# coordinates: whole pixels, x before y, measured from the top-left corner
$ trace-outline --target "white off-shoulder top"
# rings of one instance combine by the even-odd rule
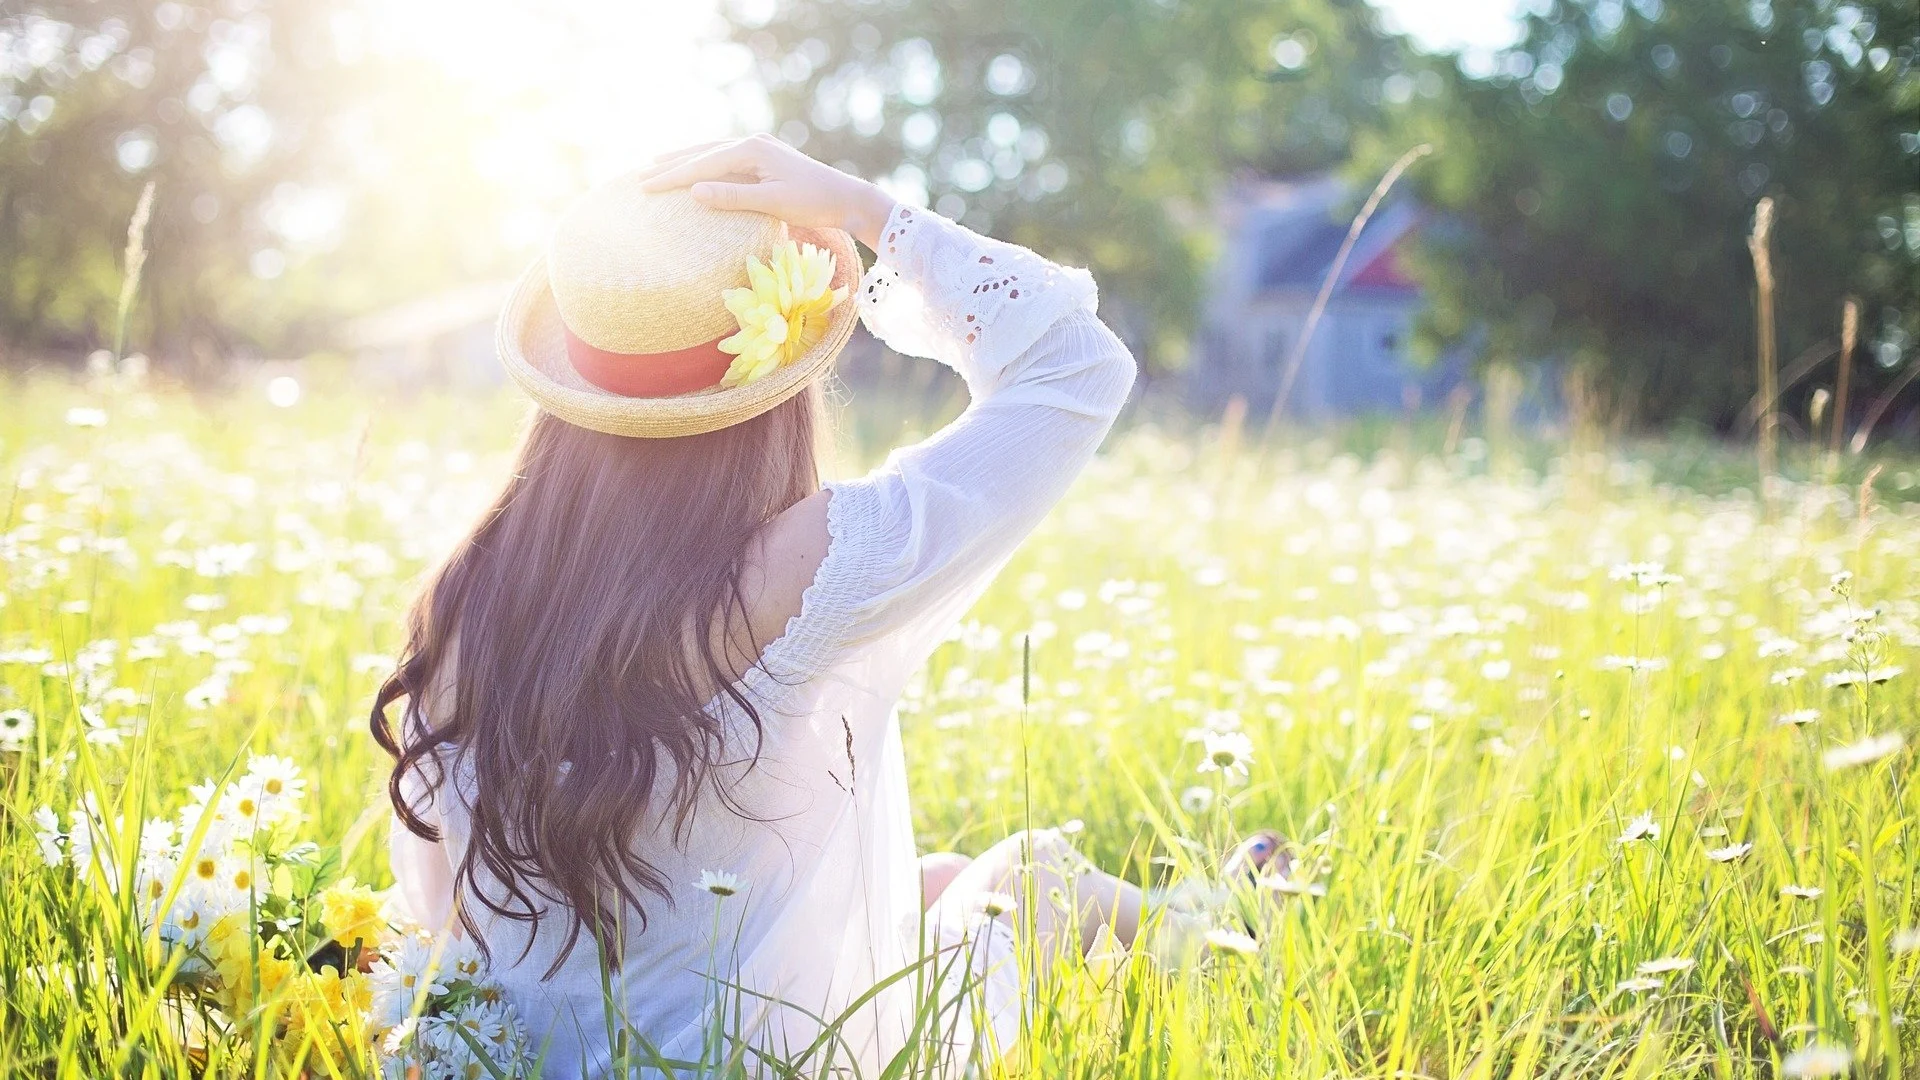
[[[1091,459],[1129,394],[1136,366],[1125,346],[1095,316],[1097,288],[1086,271],[1058,266],[1021,247],[980,236],[930,211],[902,206],[889,219],[857,298],[867,328],[897,352],[939,360],[962,375],[972,399],[962,415],[927,440],[895,451],[868,476],[827,483],[830,544],[797,614],[740,685],[763,712],[764,739],[756,765],[717,769],[736,812],[715,798],[701,803],[686,843],[676,846],[664,824],[643,855],[680,887],[671,901],[650,902],[646,929],[630,928],[618,970],[605,971],[590,936],[583,935],[551,979],[542,978],[564,943],[564,918],[543,919],[535,932],[469,903],[492,953],[495,971],[546,1057],[546,1077],[598,1076],[609,1068],[616,1028],[627,1028],[668,1060],[698,1060],[717,1029],[770,1053],[799,1057],[811,1045],[810,1074],[874,1075],[913,1042],[916,1011],[934,995],[971,996],[940,1018],[937,1039],[957,1061],[1018,1037],[1020,1000],[1003,925],[968,917],[952,897],[924,914],[896,705],[904,684]],[[451,926],[452,880],[471,832],[458,791],[473,779],[456,760],[432,802],[443,840],[428,844],[395,825],[391,861],[403,897],[424,925]],[[708,870],[737,875],[743,892],[720,900],[694,884]],[[753,735],[724,696],[714,705],[747,755]],[[876,984],[911,968],[901,977],[848,1012]],[[822,1022],[845,1016],[831,1038],[822,1041]]]

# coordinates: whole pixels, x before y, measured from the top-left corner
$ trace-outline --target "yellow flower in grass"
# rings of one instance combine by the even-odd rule
[[[847,288],[832,288],[836,257],[830,252],[817,246],[786,241],[775,248],[768,264],[751,257],[748,265],[749,287],[726,290],[721,296],[740,326],[739,332],[718,343],[720,350],[736,355],[720,383],[724,387],[744,386],[799,358],[821,340],[829,324],[829,311],[847,298]]]
[[[221,917],[209,933],[207,945],[220,985],[217,1000],[229,1013],[238,1016],[251,1011],[256,1005],[273,999],[285,983],[301,969],[299,962],[282,955],[279,942],[260,940],[252,931],[251,922],[245,911]]]
[[[290,983],[282,1003],[282,1021],[285,1027],[285,1037],[297,1046],[303,1044],[319,1048],[327,1055],[337,1053],[336,1047],[344,1038],[348,1046],[358,1049],[366,1040],[365,1018],[372,1006],[372,993],[369,981],[354,971],[343,976],[336,967],[327,966],[316,972],[303,972]]]
[[[323,890],[320,896],[322,922],[334,942],[351,949],[357,942],[365,950],[377,949],[389,930],[381,899],[371,889],[356,884],[352,878],[345,878]]]

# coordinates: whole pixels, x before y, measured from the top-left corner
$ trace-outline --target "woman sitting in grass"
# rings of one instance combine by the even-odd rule
[[[512,476],[490,510],[429,581],[412,612],[408,644],[372,715],[374,735],[393,756],[394,869],[415,916],[481,942],[556,1077],[768,1055],[814,1070],[852,1063],[871,1076],[903,1052],[934,1070],[1008,1049],[1021,1028],[1015,935],[1030,933],[1039,958],[1086,947],[1100,928],[1131,944],[1143,922],[1141,891],[1088,865],[1055,829],[1010,836],[972,860],[946,853],[917,857],[894,703],[906,681],[1090,460],[1129,394],[1135,363],[1097,316],[1092,278],[913,207],[765,137],[694,148],[589,194],[570,210],[507,304],[497,340],[505,367],[538,404]],[[858,317],[889,347],[951,365],[973,399],[960,418],[858,480],[819,482],[820,383]],[[1240,855],[1252,870],[1276,853],[1266,835]],[[879,256],[865,276],[849,233]],[[405,698],[402,722],[390,727],[386,707]]]

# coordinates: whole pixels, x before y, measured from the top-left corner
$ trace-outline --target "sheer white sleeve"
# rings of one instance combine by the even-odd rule
[[[924,209],[898,208],[882,232],[878,262],[861,283],[859,301],[867,328],[901,353],[930,357],[955,368],[968,386],[971,402],[960,416],[928,440],[894,451],[883,465],[859,480],[830,483],[828,553],[782,646],[766,659],[803,677],[856,649],[890,638],[896,647],[883,650],[914,663],[970,604],[1091,459],[1129,395],[1136,364],[1119,339],[1095,317],[1096,289],[1087,271],[1058,266],[1025,249],[983,237]]]
[[[437,806],[438,793],[431,799],[420,798],[425,790],[417,770],[403,778],[403,791],[412,806],[423,811],[423,818],[443,832],[441,841],[430,841],[413,834],[395,815],[390,822],[389,863],[395,880],[396,894],[402,912],[416,924],[437,931],[449,929],[454,925],[455,874],[446,853],[444,823]]]

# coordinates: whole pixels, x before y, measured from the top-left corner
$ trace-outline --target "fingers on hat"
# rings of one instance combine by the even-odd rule
[[[714,209],[771,212],[772,193],[769,189],[775,187],[776,183],[731,183],[704,181],[692,185],[690,192],[695,201]]]
[[[659,191],[688,186],[700,181],[717,179],[732,174],[750,170],[755,163],[754,147],[748,141],[742,140],[721,145],[673,162],[663,171],[647,171],[642,174],[643,190]]]
[[[661,174],[699,155],[725,145],[733,140],[717,140],[680,148],[656,155],[649,164],[635,170],[635,174],[642,180]]]

